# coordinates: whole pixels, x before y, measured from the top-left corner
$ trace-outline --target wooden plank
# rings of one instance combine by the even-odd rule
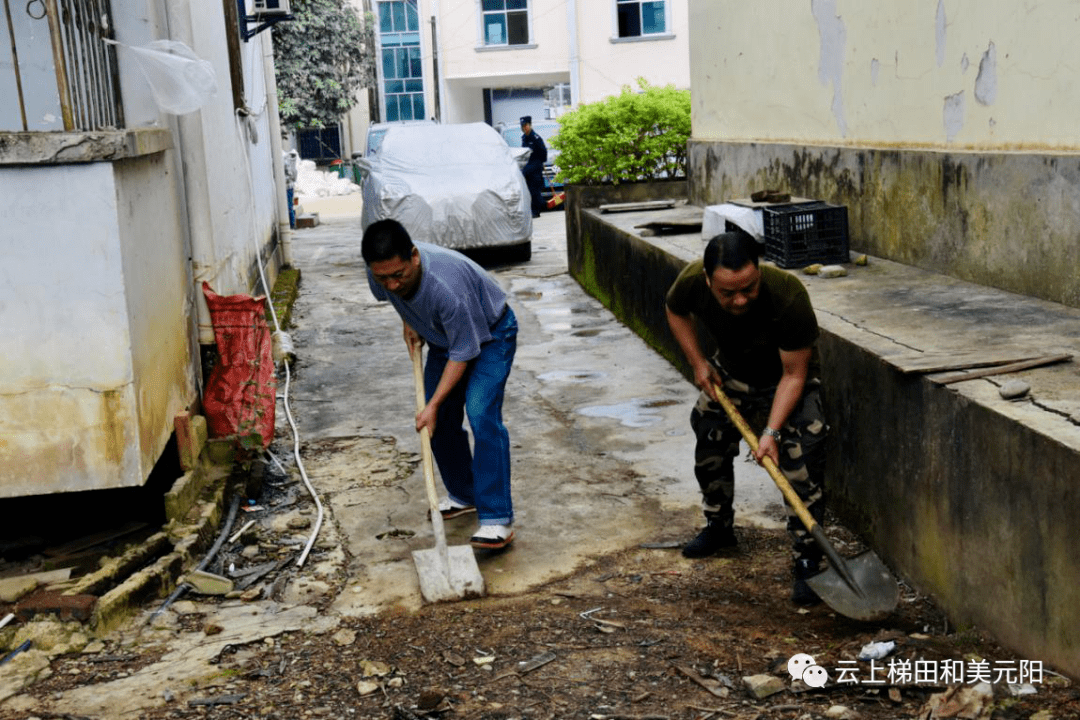
[[[1043,356],[1036,352],[1016,350],[999,350],[997,351],[974,351],[951,353],[921,353],[882,357],[883,361],[904,373],[917,373],[924,374],[967,369],[989,367],[1031,360]]]
[[[599,206],[601,213],[608,213],[666,209],[673,208],[678,201],[674,200],[658,200],[656,201],[650,201],[623,203],[607,204]]]
[[[965,373],[951,375],[941,378],[929,378],[937,384],[947,384],[985,377],[1015,372],[1071,360],[1072,354],[1056,354],[1037,358],[1025,361],[1008,364]]]

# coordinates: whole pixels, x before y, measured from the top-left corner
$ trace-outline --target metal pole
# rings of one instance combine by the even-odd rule
[[[12,17],[9,2],[9,0],[4,0],[4,6],[9,33],[12,59],[17,91],[23,131],[29,131],[26,115],[25,103],[21,81],[21,74],[19,65]]]

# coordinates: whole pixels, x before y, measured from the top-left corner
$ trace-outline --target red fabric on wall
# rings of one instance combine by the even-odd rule
[[[202,286],[211,317],[219,356],[211,371],[204,390],[203,404],[210,438],[231,436],[252,437],[257,433],[264,449],[269,446],[274,434],[276,398],[276,379],[273,359],[271,334],[265,319],[265,298],[246,295],[220,296],[212,291],[205,281]]]

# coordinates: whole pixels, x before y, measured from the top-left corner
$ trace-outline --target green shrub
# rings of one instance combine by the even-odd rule
[[[687,144],[691,131],[689,90],[678,90],[672,85],[661,87],[652,86],[642,78],[638,78],[639,93],[624,85],[620,94],[592,103],[585,104],[559,117],[560,131],[550,144],[560,152],[558,157],[559,179],[566,183],[590,184],[613,183],[669,177],[685,177]]]

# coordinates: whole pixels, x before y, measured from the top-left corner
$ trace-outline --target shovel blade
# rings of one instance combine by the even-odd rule
[[[484,597],[485,591],[485,583],[476,561],[472,548],[468,546],[453,546],[446,548],[446,555],[437,548],[418,550],[412,552],[418,575],[420,588],[423,599],[429,603]]]
[[[808,579],[807,583],[827,605],[844,616],[860,620],[873,621],[885,618],[896,608],[899,600],[899,586],[893,576],[873,551],[868,550],[852,558],[840,559],[851,579],[850,583],[838,569],[831,566],[824,571]]]

